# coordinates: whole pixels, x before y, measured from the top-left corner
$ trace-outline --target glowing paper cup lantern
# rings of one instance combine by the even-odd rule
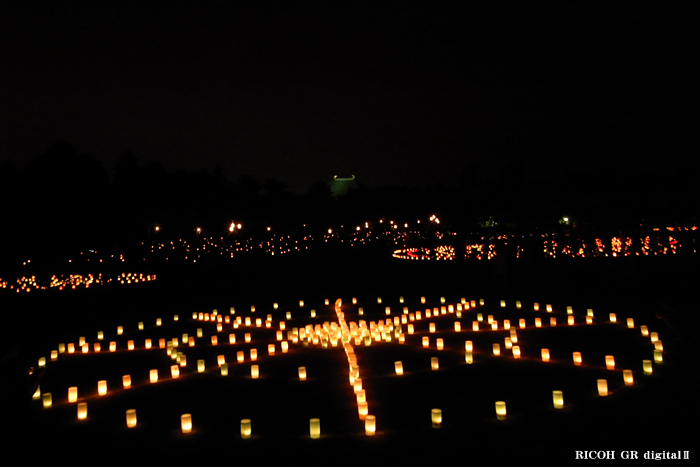
[[[606,368],[609,370],[614,370],[615,368],[615,363],[614,356],[608,355],[605,357],[606,363]]]
[[[374,436],[376,433],[376,417],[373,415],[366,415],[365,418],[365,431],[367,436]]]
[[[251,376],[253,379],[257,379],[259,376],[259,366],[257,365],[252,365],[251,368]]]
[[[543,362],[549,362],[550,360],[550,354],[549,349],[543,348],[541,350],[541,357]]]
[[[608,389],[607,380],[605,379],[599,379],[598,378],[597,383],[598,392],[600,396],[607,396],[608,394]]]
[[[496,401],[495,404],[495,408],[498,420],[505,420],[506,418],[506,403],[503,401]]]
[[[299,378],[301,381],[305,381],[307,377],[307,375],[306,368],[302,366],[298,368],[298,374]]]
[[[466,351],[465,356],[465,362],[468,364],[472,364],[473,362],[473,352],[471,351]]]
[[[188,413],[186,414],[181,415],[181,423],[182,433],[191,433],[192,429],[192,418],[191,414]]]
[[[70,387],[68,391],[68,401],[69,403],[73,403],[77,401],[78,394],[78,390],[77,387]]]
[[[442,421],[442,413],[441,409],[434,408],[432,409],[431,410],[431,415],[432,427],[435,428],[440,428]]]
[[[395,371],[397,375],[403,375],[403,366],[401,361],[396,361],[395,364]]]
[[[316,439],[320,438],[320,419],[316,418],[311,418],[310,421],[310,436],[312,439]]]
[[[77,418],[80,420],[85,420],[87,417],[87,404],[86,402],[82,402],[77,404]]]
[[[492,347],[494,356],[495,355],[500,355],[500,344],[496,343],[494,343]]]
[[[653,371],[652,367],[652,363],[651,360],[645,360],[647,359],[643,360],[643,370],[645,375],[651,375]]]
[[[52,397],[51,393],[44,393],[43,395],[42,393],[42,398],[43,406],[44,408],[48,408],[52,406]]]
[[[150,382],[152,383],[156,383],[158,380],[158,370],[156,369],[151,369],[149,374]]]
[[[662,351],[658,350],[655,349],[653,352],[654,357],[654,361],[657,363],[662,363],[663,359],[663,356]]]
[[[180,369],[179,365],[171,365],[171,375],[173,379],[175,379],[179,378],[180,373]]]
[[[442,338],[438,338],[436,341],[437,349],[439,350],[443,350],[444,348],[444,342]]]
[[[122,377],[123,387],[125,389],[129,389],[131,386],[131,376],[129,375],[125,375]]]
[[[573,352],[573,360],[575,365],[577,366],[581,366],[582,362],[582,359],[581,352]]]
[[[197,363],[198,372],[201,373],[205,371],[205,362],[203,359],[199,359],[198,358]]]
[[[107,384],[106,380],[102,380],[98,381],[98,394],[101,395],[105,395],[107,392]]]
[[[629,386],[633,384],[633,374],[632,370],[626,369],[624,370],[623,371],[623,377],[625,385]]]
[[[244,439],[249,439],[251,436],[252,431],[251,426],[251,420],[249,419],[242,419],[241,422],[241,438]]]
[[[220,372],[221,376],[227,376],[228,374],[228,365],[225,363],[223,363],[220,367]]]
[[[439,369],[439,365],[438,358],[436,357],[431,357],[431,369],[433,370],[437,370]]]
[[[561,390],[554,390],[552,394],[553,396],[553,405],[555,409],[562,409],[563,407],[563,394]]]
[[[134,409],[130,409],[126,411],[126,423],[128,428],[132,428],[136,426],[137,424],[137,417],[136,410]]]

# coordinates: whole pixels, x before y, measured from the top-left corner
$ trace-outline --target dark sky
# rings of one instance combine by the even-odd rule
[[[577,170],[618,170],[624,174],[642,167],[657,171],[687,149],[690,67],[688,14],[662,3],[531,6],[528,1],[506,6],[481,7],[413,6],[401,3],[370,8],[352,3],[318,2],[312,7],[293,5],[299,2],[195,2],[185,7],[176,2],[89,2],[60,1],[39,6],[25,2],[3,2],[0,8],[0,160],[12,159],[21,165],[59,139],[99,159],[108,170],[127,149],[144,163],[158,159],[169,169],[212,169],[218,162],[232,181],[243,173],[284,180],[293,191],[305,191],[315,180],[353,174],[369,185],[455,183],[461,170],[473,164],[488,176],[495,176],[506,161],[520,158],[527,177],[541,178]]]

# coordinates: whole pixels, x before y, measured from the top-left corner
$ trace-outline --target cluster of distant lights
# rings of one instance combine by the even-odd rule
[[[135,387],[178,391],[176,386],[161,384],[168,381],[196,378],[203,374],[253,380],[276,377],[280,384],[301,384],[309,378],[337,384],[327,371],[303,360],[309,351],[343,349],[347,359],[346,369],[353,408],[358,421],[357,430],[370,437],[380,433],[381,422],[371,413],[376,400],[368,398],[366,386],[381,378],[400,378],[407,374],[424,374],[440,371],[468,371],[464,365],[487,364],[494,359],[521,360],[556,367],[586,367],[584,378],[590,382],[589,397],[625,396],[623,388],[633,386],[664,362],[664,349],[659,334],[629,317],[624,318],[613,312],[603,316],[595,315],[592,309],[575,313],[570,305],[563,311],[554,311],[552,305],[523,307],[520,301],[485,307],[483,299],[448,303],[443,296],[439,302],[427,302],[424,296],[408,305],[402,296],[390,306],[379,296],[375,302],[360,307],[355,297],[346,304],[339,298],[333,303],[327,298],[320,315],[301,300],[297,311],[281,311],[275,302],[271,308],[252,305],[241,315],[231,306],[229,314],[194,312],[184,321],[192,327],[174,334],[168,325],[180,321],[178,314],[167,322],[159,317],[148,325],[143,321],[129,327],[119,326],[112,332],[96,331],[94,340],[82,336],[71,342],[57,344],[47,357],[40,357],[35,366],[47,369],[33,398],[46,409],[75,406],[77,421],[88,423],[93,413],[101,417],[114,408],[104,401],[114,394],[124,394]],[[615,326],[641,336],[638,350],[629,349],[625,355],[590,356],[575,349],[576,345],[554,340],[560,348],[543,348],[537,336],[539,329],[590,327]],[[153,352],[161,357],[160,363],[132,368],[129,374],[101,379],[110,369],[95,364],[94,357],[83,370],[99,375],[90,387],[79,387],[51,373],[52,362],[67,360],[74,365],[81,365],[80,355]],[[370,374],[358,365],[354,348],[393,345],[409,347],[425,356],[394,361],[393,367],[380,370],[383,374]],[[573,406],[566,395],[554,385],[539,390],[549,395],[554,410],[570,407],[582,409],[591,401],[574,398]],[[252,418],[244,407],[240,412],[240,438],[251,438],[256,425],[274,424],[276,420]],[[198,414],[173,412],[170,421],[185,434],[195,431]],[[151,421],[140,417],[139,399],[134,397],[124,415],[127,430]],[[270,358],[289,353],[296,371],[274,376],[270,367],[281,371],[279,365],[265,366]],[[433,407],[430,414],[416,414],[437,429],[443,425],[443,411]],[[507,400],[493,400],[494,419],[507,419]],[[306,435],[312,439],[321,438],[321,420],[311,417]],[[461,364],[443,363],[441,355],[462,355]],[[247,368],[244,375],[229,372],[235,366]],[[239,418],[230,423],[238,431]],[[605,343],[593,338],[600,349]],[[440,407],[440,398],[434,401],[435,407]],[[154,361],[140,357],[137,362]],[[485,402],[469,400],[469,404]]]
[[[18,277],[14,283],[0,279],[0,288],[20,292],[27,292],[52,289],[53,290],[65,290],[88,289],[93,286],[109,284],[135,284],[154,281],[156,280],[156,274],[130,273],[125,272],[117,275],[103,274],[89,274],[85,275],[77,274],[70,274],[54,275],[47,280],[42,280],[35,275]]]
[[[565,243],[560,241],[560,236],[555,233],[540,234],[542,244],[541,253],[536,253],[537,249],[533,246],[536,256],[547,258],[568,257],[576,258],[595,257],[618,257],[672,255],[678,254],[682,251],[697,253],[697,249],[695,239],[691,239],[683,246],[679,240],[678,236],[668,235],[645,236],[635,240],[631,237],[613,237],[608,243],[599,238],[595,238],[592,244],[581,238],[569,238]],[[527,237],[516,235],[502,235],[495,237],[482,237],[483,243],[473,243],[462,246],[463,250],[461,254],[463,259],[486,260],[493,259],[497,254],[497,248],[498,244],[507,245],[514,242],[516,258],[520,258],[527,252],[522,242]],[[440,246],[436,248],[418,247],[406,247],[394,250],[393,257],[401,259],[418,260],[449,260],[456,259],[458,254],[453,247]],[[698,227],[691,227],[684,230],[695,231]],[[444,254],[448,249],[451,254]],[[667,228],[672,231],[673,227]]]

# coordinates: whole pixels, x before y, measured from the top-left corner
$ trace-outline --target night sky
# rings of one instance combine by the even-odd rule
[[[464,170],[478,170],[481,176],[497,178],[504,165],[519,160],[524,178],[540,180],[577,171],[616,171],[629,178],[640,170],[669,174],[676,158],[689,154],[685,135],[689,133],[690,28],[686,26],[687,12],[670,9],[666,4],[532,5],[473,7],[396,4],[370,7],[349,3],[320,2],[302,7],[293,2],[197,2],[185,7],[176,2],[88,2],[60,1],[39,6],[25,2],[3,2],[0,11],[0,161],[10,159],[21,166],[59,139],[70,142],[79,152],[93,156],[109,171],[128,149],[144,164],[158,159],[169,170],[213,170],[218,163],[231,181],[246,173],[261,179],[274,178],[284,181],[291,191],[302,193],[316,180],[353,174],[368,186],[456,184]]]

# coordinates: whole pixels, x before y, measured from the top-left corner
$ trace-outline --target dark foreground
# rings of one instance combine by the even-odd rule
[[[158,272],[157,283],[84,291],[1,296],[7,353],[14,351],[18,358],[5,359],[3,379],[7,394],[2,404],[14,433],[2,445],[20,451],[25,462],[66,460],[84,463],[114,461],[125,464],[191,459],[198,462],[289,461],[376,465],[388,462],[453,462],[468,463],[485,459],[574,461],[577,451],[612,451],[621,459],[624,451],[687,451],[695,458],[693,429],[699,406],[695,397],[698,320],[694,293],[698,279],[698,262],[693,258],[625,258],[502,264],[495,268],[487,262],[417,262],[356,256],[287,258],[237,264],[234,268],[201,267]],[[246,377],[249,366],[234,367],[227,381],[213,373],[180,381],[155,395],[142,386],[112,398],[82,422],[75,421],[75,406],[63,404],[44,410],[39,401],[14,399],[21,367],[31,365],[61,342],[137,320],[191,316],[191,312],[276,303],[289,310],[301,299],[317,305],[321,321],[335,319],[322,300],[354,297],[367,305],[380,296],[396,305],[401,294],[413,304],[423,295],[434,301],[445,295],[449,302],[484,298],[495,314],[500,300],[554,304],[555,310],[594,308],[597,317],[614,312],[658,332],[664,343],[664,360],[648,378],[635,371],[635,386],[625,387],[617,376],[610,378],[611,395],[604,399],[594,394],[599,369],[561,364],[544,365],[538,361],[539,344],[524,347],[527,358],[521,361],[478,354],[473,365],[466,365],[458,349],[465,337],[445,342],[455,352],[440,354],[441,370],[433,373],[425,364],[431,352],[388,345],[357,349],[358,361],[366,377],[365,387],[378,421],[378,435],[366,438],[347,381],[347,362],[341,349],[324,351],[294,347],[288,355],[260,361],[262,376],[257,382]],[[601,324],[592,335],[590,329],[543,336],[553,348],[567,348],[567,340],[579,340],[585,356],[607,351],[612,328]],[[66,372],[66,387],[79,380],[93,381],[105,363],[87,359],[77,374]],[[139,405],[140,420],[151,420],[130,431],[124,427],[124,408]],[[196,429],[190,436],[179,433],[179,414],[191,411]],[[317,370],[318,377],[301,384],[293,378],[300,363]],[[239,439],[239,420],[253,413],[253,439]],[[308,437],[308,418],[321,418],[322,438],[314,441]],[[551,389],[564,389],[565,409],[551,409]],[[493,401],[508,400],[508,419],[496,421]],[[401,378],[389,376],[391,362],[402,358],[408,373]],[[440,429],[431,428],[430,408],[443,409],[444,421]],[[622,343],[633,355],[645,344],[634,337]],[[125,359],[108,359],[117,382]],[[525,343],[540,338],[523,332]],[[50,385],[51,364],[44,375]],[[367,319],[383,319],[380,313]]]

